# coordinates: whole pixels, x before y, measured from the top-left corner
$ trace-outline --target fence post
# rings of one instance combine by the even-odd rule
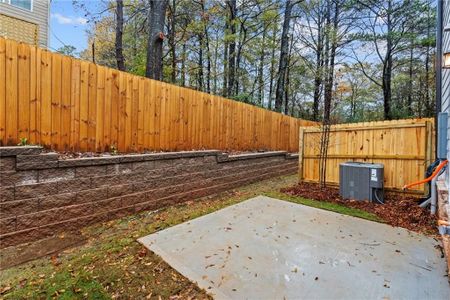
[[[434,134],[433,136],[433,131],[432,122],[430,121],[426,121],[425,124],[425,153],[424,170],[424,174],[425,174],[427,167],[431,164],[432,160],[433,152],[433,145],[432,141]],[[427,184],[426,184],[424,188],[424,194],[428,196],[429,190],[429,188]]]
[[[298,171],[299,181],[300,183],[303,179],[303,164],[304,146],[304,128],[302,127],[300,127],[299,134],[299,169]]]

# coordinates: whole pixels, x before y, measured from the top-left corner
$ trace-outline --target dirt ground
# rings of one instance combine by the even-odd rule
[[[139,244],[135,239],[240,202],[258,195],[266,195],[271,197],[358,217],[374,221],[383,222],[396,212],[380,214],[382,208],[360,203],[351,203],[340,200],[334,189],[324,192],[302,192],[302,186],[296,186],[298,176],[292,175],[263,181],[203,199],[194,199],[186,203],[152,212],[147,212],[88,227],[79,232],[85,239],[85,243],[66,250],[56,255],[47,256],[0,272],[0,299],[151,299],[210,299],[207,291],[202,290],[173,269],[159,257]],[[396,223],[421,232],[423,227],[433,230],[431,224],[425,226],[432,220],[424,216],[425,212],[416,211],[417,215],[409,214],[407,218],[418,218],[415,222],[398,222]],[[405,204],[395,204],[399,207],[409,207],[409,200],[405,199]],[[311,185],[303,189],[311,190]],[[301,198],[291,194],[301,194]],[[61,238],[70,238],[70,234]],[[392,219],[388,224],[395,224]],[[308,199],[304,197],[314,198],[318,200]]]
[[[196,199],[181,205],[171,207],[154,212],[146,212],[86,228],[81,233],[86,239],[85,244],[64,251],[59,254],[35,260],[0,272],[0,299],[176,299],[209,299],[209,295],[181,275],[156,255],[148,251],[135,240],[149,234],[217,210],[267,192],[277,191],[281,188],[295,184],[296,176],[288,176],[264,181],[200,200]]]
[[[418,197],[414,195],[390,192],[385,194],[385,204],[382,205],[364,201],[346,200],[342,199],[339,194],[339,189],[335,187],[320,188],[319,184],[302,182],[291,187],[281,189],[282,192],[292,196],[298,196],[306,198],[335,203],[348,207],[357,208],[374,214],[388,224],[427,234],[436,234],[437,230],[436,226],[437,220],[435,216],[430,215],[429,211],[418,206]]]

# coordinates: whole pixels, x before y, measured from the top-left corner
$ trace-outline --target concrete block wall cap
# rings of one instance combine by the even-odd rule
[[[151,153],[147,154],[129,155],[123,155],[121,161],[122,162],[148,161],[155,160],[173,159],[180,158],[185,158],[205,156],[215,156],[221,154],[221,152],[217,150],[202,150],[200,151],[185,151],[169,152]]]
[[[36,155],[41,153],[43,149],[43,147],[39,146],[8,146],[4,147],[0,147],[0,157],[14,156],[21,155]]]
[[[234,155],[229,155],[218,150],[183,151],[173,152],[168,152],[141,154],[133,154],[82,158],[64,159],[62,160],[58,159],[58,153],[53,152],[49,153],[41,153],[43,148],[39,146],[26,146],[24,147],[0,147],[0,154],[4,153],[0,156],[9,156],[13,155],[17,156],[17,163],[16,167],[21,170],[32,169],[42,169],[58,167],[62,168],[69,167],[76,167],[113,164],[132,162],[185,158],[208,156],[216,156],[218,162],[232,161],[277,156],[285,156],[286,159],[294,158],[298,158],[298,154],[290,154],[285,151],[274,151],[254,153],[249,153]]]
[[[107,156],[105,157],[101,157],[79,158],[59,160],[59,167],[76,167],[87,166],[100,165],[111,164],[120,163],[121,161],[121,157],[119,156]]]
[[[59,167],[73,167],[84,166],[101,165],[121,163],[136,162],[168,159],[185,158],[205,156],[215,156],[221,154],[221,152],[217,150],[204,150],[200,151],[190,151],[168,152],[155,153],[141,154],[133,154],[119,155],[99,157],[81,158],[67,159],[59,161]]]
[[[59,160],[58,165],[58,167],[73,167],[84,166],[88,166],[92,165],[92,158],[76,158],[72,159],[69,159]]]
[[[287,153],[286,156],[287,159],[295,159],[299,158],[299,154],[297,153]]]
[[[116,158],[119,159],[120,163],[135,162],[144,161],[144,156],[147,154],[127,154],[125,155],[117,155]]]
[[[89,160],[93,163],[90,165],[98,165],[109,164],[113,164],[120,163],[121,161],[121,157],[119,156],[107,156],[105,157],[98,157],[92,158]]]
[[[38,155],[46,157],[53,157],[58,158],[59,154],[56,152],[48,152],[46,153],[42,153],[38,154]]]
[[[58,153],[42,153],[40,154],[32,155],[28,154],[24,155],[16,155],[16,170],[46,169],[58,167]]]
[[[270,151],[270,152],[250,153],[234,155],[228,156],[230,155],[224,154],[218,156],[218,161],[221,162],[232,161],[249,159],[253,159],[265,157],[278,156],[286,156],[287,152],[285,151]]]

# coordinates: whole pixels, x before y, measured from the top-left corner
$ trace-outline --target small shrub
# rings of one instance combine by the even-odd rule
[[[110,153],[113,155],[117,155],[119,153],[117,147],[115,145],[111,145],[110,148]]]
[[[28,139],[24,137],[22,138],[20,138],[20,142],[16,145],[21,146],[27,146],[28,144]]]

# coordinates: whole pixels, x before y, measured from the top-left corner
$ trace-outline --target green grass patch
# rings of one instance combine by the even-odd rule
[[[57,272],[35,274],[27,280],[25,279],[22,280],[23,288],[16,288],[10,293],[4,295],[4,299],[80,299],[84,299],[88,298],[93,299],[110,299],[110,296],[106,293],[101,284],[97,281],[89,274],[85,272],[77,272],[71,269],[65,268]]]
[[[168,207],[155,212],[147,212],[83,228],[83,235],[89,240],[86,244],[63,252],[55,259],[46,257],[0,272],[0,299],[109,299],[113,298],[126,299],[168,299],[172,296],[177,299],[210,299],[209,295],[175,271],[158,256],[148,251],[135,239],[218,210],[227,206],[235,204],[269,191],[276,191],[283,187],[291,186],[297,181],[296,176],[286,176],[260,182],[201,200],[194,199],[189,203]]]
[[[270,191],[263,194],[272,198],[276,198],[287,201],[308,206],[338,213],[351,216],[360,218],[372,221],[384,223],[384,221],[374,214],[360,209],[348,207],[335,203],[331,202],[321,201],[294,196],[289,195],[279,192],[274,191]]]
[[[183,299],[191,298],[200,299],[211,299],[206,293],[175,271],[158,256],[146,250],[136,239],[155,232],[207,214],[262,194],[267,196],[378,222],[383,221],[371,213],[337,204],[291,196],[278,192],[281,188],[294,185],[297,181],[297,175],[263,181],[201,200],[194,200],[184,204],[168,207],[155,212],[147,212],[91,226],[83,229],[83,235],[89,240],[86,244],[66,251],[54,259],[46,257],[0,272],[0,299],[109,299],[113,298],[126,299],[167,299],[173,296]]]

